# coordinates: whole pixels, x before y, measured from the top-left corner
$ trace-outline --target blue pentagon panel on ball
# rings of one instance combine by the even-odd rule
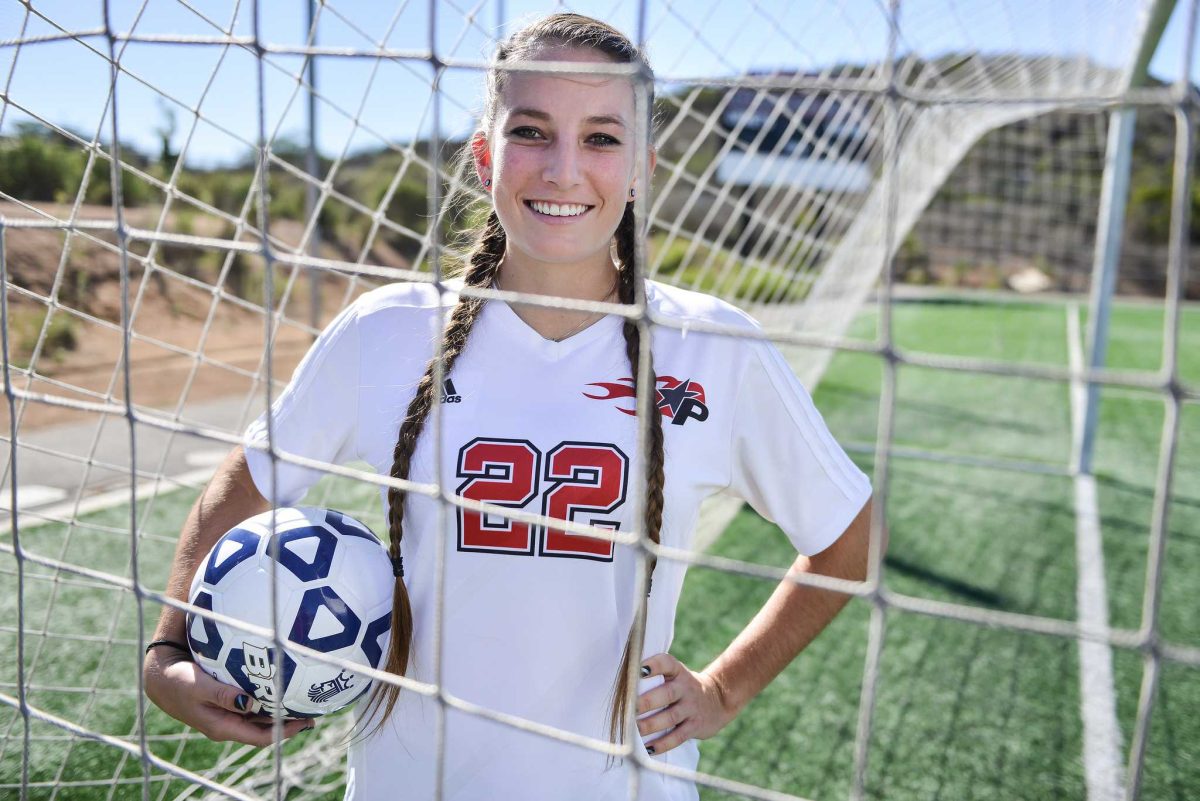
[[[371,665],[375,667],[381,666],[382,662],[384,643],[380,638],[390,633],[391,614],[389,610],[387,613],[371,622],[367,625],[362,644],[362,650]]]
[[[325,586],[306,590],[288,638],[301,645],[325,652],[329,652],[355,644],[361,627],[361,620],[332,587]]]
[[[219,659],[220,652],[223,645],[223,639],[215,621],[189,612],[186,616],[186,628],[188,642],[193,652],[213,660]],[[193,602],[193,605],[211,612],[213,608],[213,598],[208,592],[201,590]]]
[[[204,574],[204,582],[210,585],[216,585],[235,567],[253,556],[257,550],[260,540],[260,535],[238,526],[226,533],[214,546],[206,563]]]
[[[381,540],[371,531],[353,518],[335,510],[327,510],[325,519],[327,524],[344,536],[364,538],[382,546]]]
[[[279,533],[278,562],[302,581],[308,582],[327,578],[330,572],[330,565],[336,549],[337,539],[334,533],[319,525],[305,525]]]

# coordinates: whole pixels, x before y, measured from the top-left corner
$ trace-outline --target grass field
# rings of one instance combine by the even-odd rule
[[[890,610],[867,771],[869,796],[880,799],[1085,799],[1078,650],[1074,640],[983,627]],[[1076,617],[1075,509],[1072,478],[893,458],[887,504],[891,540],[884,580],[896,592],[941,601],[1070,620]],[[855,729],[867,639],[868,604],[856,601],[722,733],[702,744],[702,771],[818,799],[845,798],[851,783]],[[136,610],[131,594],[27,565],[25,590],[26,668],[32,705],[99,731],[125,737],[133,730]],[[899,368],[894,428],[897,447],[1065,466],[1070,454],[1071,422],[1066,384],[904,367]],[[1164,408],[1161,396],[1140,390],[1110,389],[1104,395],[1096,465],[1110,620],[1116,626],[1137,627],[1141,619],[1147,549]],[[894,309],[894,332],[901,349],[1059,366],[1067,364],[1066,309],[1058,304],[959,302],[903,302]],[[1200,646],[1194,587],[1200,564],[1200,406],[1185,406],[1180,428],[1161,604],[1161,634],[1171,642]],[[1200,782],[1200,670],[1170,664],[1164,669],[1153,716],[1142,798],[1178,801],[1194,797]],[[78,740],[47,724],[34,724],[29,798],[92,799],[140,797],[138,780],[142,768],[109,746]],[[693,567],[683,591],[673,653],[697,670],[718,654],[772,592],[769,584]],[[882,373],[878,358],[848,353],[835,357],[815,397],[833,432],[851,448],[874,444]],[[25,532],[23,546],[34,553],[116,574],[129,574],[128,511],[117,508],[89,516],[89,527],[72,533],[47,526]],[[1161,309],[1121,305],[1113,316],[1112,366],[1154,372],[1161,362]],[[147,536],[138,559],[144,584],[161,587],[191,492],[160,497],[142,513]],[[712,548],[713,553],[783,567],[795,557],[782,533],[746,508]],[[154,752],[195,770],[246,760],[247,751],[182,735],[175,723],[151,707],[147,718]],[[16,695],[16,584],[10,556],[0,577],[0,692]],[[1142,654],[1118,651],[1114,658],[1118,715],[1124,748],[1133,733],[1142,668]],[[20,776],[22,723],[14,709],[0,706],[0,797],[13,797]],[[308,500],[356,511],[373,526],[381,522],[374,489],[329,483]],[[1180,374],[1194,386],[1200,384],[1200,311],[1188,311],[1180,344]],[[336,765],[314,780],[308,797],[341,798]],[[187,785],[163,780],[154,785],[164,798],[176,798]],[[856,325],[855,335],[872,337],[876,320],[868,313]],[[857,461],[871,473],[869,450],[853,450]],[[727,797],[705,789],[705,800]]]

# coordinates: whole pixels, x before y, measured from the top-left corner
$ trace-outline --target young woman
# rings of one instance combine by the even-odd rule
[[[311,350],[274,406],[271,432],[277,449],[332,463],[362,459],[398,478],[434,483],[464,498],[619,531],[642,530],[662,545],[688,549],[701,500],[729,488],[781,526],[800,552],[792,571],[859,579],[865,575],[870,487],[836,443],[775,347],[755,337],[723,337],[687,330],[698,322],[758,331],[752,320],[720,300],[650,282],[644,288],[653,327],[651,376],[657,408],[643,461],[634,406],[640,363],[639,328],[621,317],[467,297],[440,299],[433,284],[395,284],[367,293],[338,316]],[[836,614],[847,598],[784,581],[754,620],[712,664],[697,672],[668,654],[686,564],[663,558],[652,564],[651,583],[636,587],[638,548],[443,505],[433,497],[385,492],[396,593],[387,669],[431,683],[436,659],[437,537],[446,537],[441,687],[454,698],[596,739],[623,741],[626,696],[637,692],[637,751],[644,757],[695,770],[700,740],[722,729]],[[652,170],[655,154],[639,132],[634,86],[629,76],[492,70],[482,122],[469,156],[494,207],[467,262],[465,285],[565,298],[633,304],[637,293],[635,199],[642,158]],[[445,716],[443,797],[450,799],[627,798],[632,759],[613,764],[603,753],[447,707]],[[350,800],[435,797],[437,700],[379,686],[359,714],[366,735],[351,745],[347,779]],[[270,506],[296,503],[321,473],[282,461],[272,468],[262,450],[236,449],[199,499],[182,533],[169,589],[183,599],[200,557],[227,528]],[[145,667],[147,694],[164,710],[212,738],[269,744],[269,726],[243,714],[248,699],[206,677],[175,648],[151,649]],[[516,33],[497,50],[497,62],[627,63],[650,72],[642,55],[620,32],[587,17],[559,13]],[[696,799],[694,783],[644,770],[640,799]],[[166,607],[155,638],[185,642],[183,615]],[[638,596],[647,602],[644,644],[632,651]],[[624,682],[634,652],[642,679],[636,689]],[[250,442],[267,441],[265,417],[246,433]],[[437,348],[443,348],[443,382],[434,383]],[[311,725],[287,722],[285,737]]]

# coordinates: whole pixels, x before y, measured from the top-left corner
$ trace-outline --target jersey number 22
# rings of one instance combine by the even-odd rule
[[[607,518],[626,501],[629,459],[615,444],[564,441],[544,455],[528,440],[477,438],[459,449],[457,476],[464,481],[456,489],[458,496],[518,510],[540,496],[541,515],[616,530],[620,523]],[[461,508],[457,510],[458,550],[613,561],[613,542],[530,524]]]

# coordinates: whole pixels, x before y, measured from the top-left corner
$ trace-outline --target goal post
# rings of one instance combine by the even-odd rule
[[[1106,364],[1109,318],[1118,269],[1125,218],[1124,212],[1128,196],[1133,140],[1136,123],[1136,108],[1126,106],[1115,109],[1109,113],[1109,134],[1100,209],[1096,226],[1101,234],[1097,237],[1091,288],[1089,324],[1086,339],[1088,364],[1092,370],[1102,369]],[[1146,85],[1150,62],[1177,3],[1173,0],[1160,0],[1146,9],[1138,49],[1121,77],[1123,91]],[[1077,469],[1082,473],[1091,473],[1099,411],[1100,386],[1089,382],[1085,410],[1075,460]]]

